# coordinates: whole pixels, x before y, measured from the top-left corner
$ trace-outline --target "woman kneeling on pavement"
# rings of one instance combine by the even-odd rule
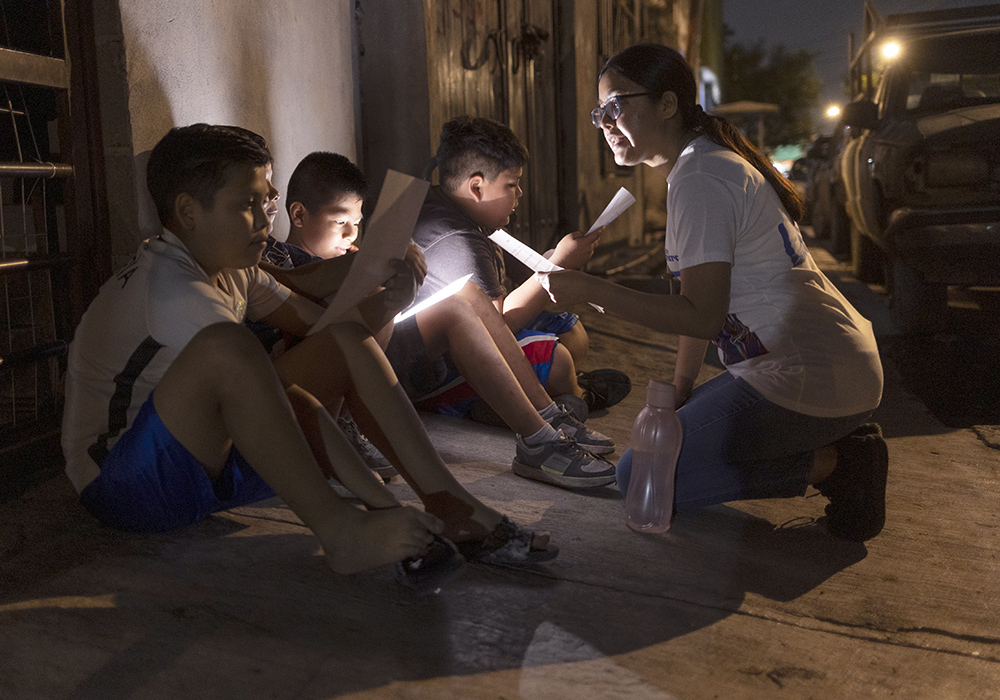
[[[816,267],[795,222],[802,214],[802,201],[793,188],[732,124],[704,112],[696,102],[696,85],[691,69],[678,52],[660,45],[636,45],[611,58],[600,73],[598,107],[591,112],[620,166],[649,165],[668,182],[665,253],[668,268],[680,281],[680,294],[654,296],[576,271],[551,273],[548,282],[552,296],[561,303],[589,301],[635,323],[680,336],[674,382],[684,436],[676,471],[675,508],[678,513],[733,500],[802,496],[810,483],[829,499],[826,522],[831,533],[858,542],[877,536],[884,524],[888,455],[879,425],[867,422],[882,397],[882,369],[871,326]],[[726,372],[694,388],[709,341],[715,342]],[[617,466],[620,489],[627,491],[633,453],[626,451]]]

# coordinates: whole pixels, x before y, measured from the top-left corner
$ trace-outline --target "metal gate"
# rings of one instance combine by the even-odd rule
[[[66,13],[60,0],[0,0],[0,466],[0,495],[8,495],[12,481],[24,478],[24,471],[52,469],[53,465],[32,464],[31,447],[41,442],[54,443],[61,415],[66,348],[82,309],[93,294],[95,282],[107,273],[107,257],[98,255],[93,242],[94,194],[90,186],[86,100],[70,101],[71,90],[85,94],[85,82],[70,75],[69,44],[79,42],[80,34],[69,37],[80,25],[82,3],[77,3]],[[74,262],[87,260],[86,266]]]

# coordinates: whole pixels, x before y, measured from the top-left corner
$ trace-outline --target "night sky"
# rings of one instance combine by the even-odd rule
[[[813,53],[818,73],[825,83],[820,97],[823,108],[832,103],[843,104],[846,100],[841,86],[846,75],[848,36],[853,30],[857,41],[861,39],[864,0],[724,0],[724,21],[734,32],[734,40],[744,44],[752,44],[762,39],[767,47],[782,43],[791,50],[804,48]],[[986,0],[875,0],[874,6],[883,15],[905,12],[945,9],[985,4]],[[821,133],[830,131],[820,128]]]

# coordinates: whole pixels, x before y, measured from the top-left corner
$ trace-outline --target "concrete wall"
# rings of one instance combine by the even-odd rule
[[[144,169],[149,150],[170,127],[198,122],[237,124],[266,136],[275,158],[275,184],[282,190],[297,161],[312,150],[332,150],[356,159],[356,102],[352,34],[352,0],[298,0],[282,3],[260,0],[122,0],[95,4],[95,23],[100,69],[102,117],[112,223],[111,235],[116,267],[132,254],[138,241],[160,230],[145,190]],[[275,231],[282,238],[288,229],[283,210]]]

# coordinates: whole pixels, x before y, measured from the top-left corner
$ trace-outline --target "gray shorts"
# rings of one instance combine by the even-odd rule
[[[393,334],[385,351],[386,356],[407,396],[415,402],[440,388],[460,375],[447,352],[436,358],[429,358],[427,349],[417,326],[416,317],[412,316],[394,327]]]

